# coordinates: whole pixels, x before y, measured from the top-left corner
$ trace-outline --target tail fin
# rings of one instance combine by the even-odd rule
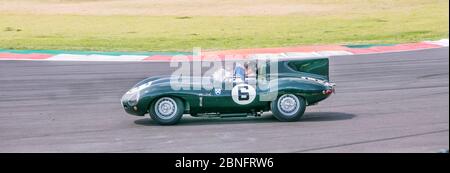
[[[278,70],[283,71],[285,70],[290,71],[294,71],[309,74],[311,75],[311,77],[321,78],[328,81],[329,79],[329,62],[328,58],[313,58],[309,59],[295,59],[287,60],[282,63],[285,66]]]

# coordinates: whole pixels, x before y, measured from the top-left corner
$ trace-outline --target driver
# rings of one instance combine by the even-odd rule
[[[234,71],[234,75],[237,82],[241,82],[245,81],[246,73],[247,70],[246,70],[245,66],[239,63],[237,64],[236,65]]]
[[[212,77],[213,77],[214,80],[221,81],[226,80],[226,79],[234,76],[236,82],[241,83],[239,82],[244,82],[247,77],[253,78],[256,77],[256,74],[253,68],[254,68],[252,63],[251,65],[250,62],[245,62],[244,64],[238,63],[236,65],[234,69],[235,70],[229,69],[224,69],[222,68],[213,73]]]
[[[256,78],[256,74],[254,70],[255,66],[256,65],[250,62],[245,62],[244,65],[243,65],[239,63],[236,66],[234,70],[234,75],[237,80],[235,81],[240,82],[246,81],[246,78]]]

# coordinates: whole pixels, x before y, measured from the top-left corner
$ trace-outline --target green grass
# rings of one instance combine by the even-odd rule
[[[320,15],[307,15],[303,14],[274,16],[199,16],[187,17],[165,16],[127,16],[123,15],[103,16],[75,15],[0,14],[0,49],[38,49],[71,50],[124,51],[188,51],[195,47],[210,50],[245,48],[274,47],[320,44],[379,44],[411,42],[444,38],[448,38],[449,30],[448,1],[437,1],[433,3],[429,3],[399,10],[393,9],[363,13],[344,13]]]

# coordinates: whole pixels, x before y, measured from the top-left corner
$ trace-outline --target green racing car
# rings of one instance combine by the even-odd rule
[[[303,115],[307,106],[313,105],[329,97],[335,91],[335,84],[329,81],[329,58],[290,58],[271,60],[254,58],[242,63],[236,63],[233,70],[228,72],[222,68],[210,75],[196,76],[188,76],[176,74],[150,77],[138,83],[122,96],[121,103],[126,112],[133,115],[142,116],[148,113],[153,120],[162,125],[170,125],[178,123],[184,113],[196,117],[200,116],[217,117],[254,116],[259,116],[264,112],[271,111],[276,118],[281,121],[298,121]],[[213,84],[205,88],[205,81]]]

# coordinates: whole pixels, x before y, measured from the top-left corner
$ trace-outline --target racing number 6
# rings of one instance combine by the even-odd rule
[[[240,105],[245,105],[250,103],[254,100],[256,96],[256,92],[254,88],[250,85],[246,84],[241,84],[234,86],[231,93],[232,98],[234,102]]]
[[[249,100],[249,97],[248,86],[239,86],[238,91],[238,100],[241,101]]]

